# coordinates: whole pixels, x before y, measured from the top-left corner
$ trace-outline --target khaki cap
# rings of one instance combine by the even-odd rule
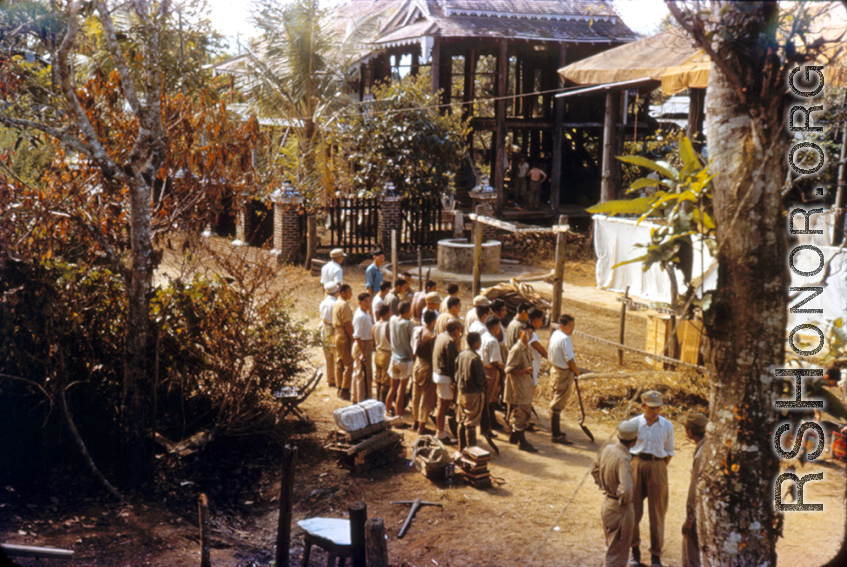
[[[693,410],[682,418],[681,422],[686,428],[690,429],[694,432],[700,434],[704,433],[708,422],[708,417],[704,414]]]
[[[333,258],[340,256],[344,257],[344,253],[342,249],[338,248],[330,250],[330,257]]]
[[[638,425],[634,422],[630,420],[627,420],[620,423],[618,427],[618,437],[622,440],[626,441],[633,440],[638,438]]]
[[[441,299],[441,298],[437,292],[431,292],[426,294],[425,298],[425,302],[428,304],[433,303],[439,303],[440,305]]]
[[[473,303],[474,307],[490,307],[490,302],[488,298],[484,296],[479,295],[474,298]]]
[[[657,391],[649,391],[642,394],[641,400],[643,404],[649,407],[661,407],[663,404],[663,398],[661,393]]]
[[[338,284],[335,282],[330,282],[324,285],[325,292],[331,294],[332,294],[338,291]]]

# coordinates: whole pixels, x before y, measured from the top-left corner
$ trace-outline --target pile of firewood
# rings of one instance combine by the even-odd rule
[[[513,258],[524,260],[535,258],[541,260],[553,261],[555,256],[556,240],[556,234],[548,231],[540,232],[528,232],[512,233],[504,231],[500,231],[496,238],[502,242],[504,253]],[[580,233],[566,232],[568,246],[575,254],[588,244],[588,235]]]

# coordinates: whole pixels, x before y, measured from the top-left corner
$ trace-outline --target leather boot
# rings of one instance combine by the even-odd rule
[[[518,438],[518,432],[514,431],[513,430],[508,441],[509,443],[513,445],[518,444],[519,439]]]
[[[531,445],[526,439],[525,435],[525,431],[518,432],[519,450],[527,452],[534,453],[538,452],[538,449]]]
[[[458,427],[459,448],[461,452],[468,446],[467,433],[467,428],[463,424]]]
[[[467,447],[472,447],[477,445],[476,432],[476,427],[471,427],[466,429],[467,441]]]
[[[552,442],[556,444],[572,445],[574,443],[561,432],[560,423],[560,413],[554,411],[551,415],[551,432]]]
[[[503,430],[503,425],[497,421],[495,412],[494,403],[488,405],[489,418],[491,430]]]

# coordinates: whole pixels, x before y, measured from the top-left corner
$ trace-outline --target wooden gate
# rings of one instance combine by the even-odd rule
[[[339,248],[350,254],[367,254],[378,247],[378,232],[379,200],[375,197],[366,198],[350,197],[330,199],[325,209],[326,215],[326,237],[321,239],[320,250]]]
[[[443,221],[441,200],[437,197],[428,196],[426,197],[408,197],[402,200],[402,211],[403,221],[401,242],[400,246],[408,250],[416,250],[419,245],[425,250],[436,250],[438,240],[452,237],[452,231],[446,227]]]

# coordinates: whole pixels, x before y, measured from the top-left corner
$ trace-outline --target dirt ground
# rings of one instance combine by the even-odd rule
[[[599,514],[602,496],[588,473],[597,451],[612,437],[615,424],[623,417],[627,402],[607,400],[609,390],[632,394],[640,383],[647,390],[656,382],[644,360],[628,354],[624,369],[633,376],[612,380],[585,381],[581,386],[584,399],[589,401],[585,423],[598,441],[592,444],[577,426],[580,413],[575,396],[565,413],[563,427],[575,444],[567,447],[550,443],[544,376],[540,382],[541,397],[536,403],[539,431],[527,436],[541,451],[536,454],[521,453],[501,436],[500,455],[493,457],[489,468],[498,482],[489,491],[462,486],[451,488],[427,480],[406,460],[356,476],[339,467],[321,448],[334,425],[331,412],[344,404],[323,383],[304,405],[312,424],[286,423],[290,442],[299,448],[291,555],[292,566],[302,561],[302,533],[295,521],[311,517],[345,517],[348,506],[360,500],[368,505],[368,516],[384,518],[392,566],[602,566],[604,540]],[[75,486],[45,485],[25,495],[12,486],[0,486],[0,538],[6,542],[70,548],[76,552],[73,560],[62,564],[83,566],[164,565],[171,566],[196,565],[200,557],[195,517],[164,502],[135,494],[124,504],[112,504],[103,496],[79,496],[93,492],[90,480],[80,478]],[[274,468],[257,463],[243,463],[243,469],[257,468],[253,493],[242,501],[238,512],[216,511],[211,564],[217,567],[271,565],[277,530],[279,483]],[[786,513],[784,536],[778,545],[781,564],[811,566],[824,563],[839,548],[844,524],[844,465],[833,461],[807,465],[802,473],[824,471],[824,480],[806,485],[806,502],[823,502],[825,513]],[[670,506],[666,521],[664,565],[680,566],[681,534],[693,447],[686,441],[683,429],[675,422],[675,457],[669,467]],[[619,313],[581,303],[576,296],[565,300],[563,310],[577,317],[577,330],[614,340],[618,333]],[[291,290],[298,314],[317,325],[317,307],[322,297],[316,280],[297,268],[287,268],[279,281]],[[618,372],[616,350],[576,338],[574,342],[578,366],[606,372]],[[427,507],[420,510],[404,540],[396,537],[409,509],[389,502],[416,499],[440,503],[444,508]],[[570,284],[593,286],[593,265],[574,264],[565,271]],[[644,345],[645,319],[628,317],[626,344]],[[705,400],[695,397],[667,407],[670,419],[691,407],[704,409]],[[364,290],[363,267],[345,267],[345,282]],[[315,548],[310,565],[326,565],[326,555]],[[693,378],[661,373],[665,385]],[[416,435],[404,431],[407,459]],[[470,305],[470,289],[461,290],[463,304]],[[324,362],[316,349],[311,355],[315,366]],[[20,565],[44,565],[49,563],[25,559]],[[550,330],[544,328],[540,338],[546,343]],[[649,529],[647,517],[641,523],[643,534]]]

